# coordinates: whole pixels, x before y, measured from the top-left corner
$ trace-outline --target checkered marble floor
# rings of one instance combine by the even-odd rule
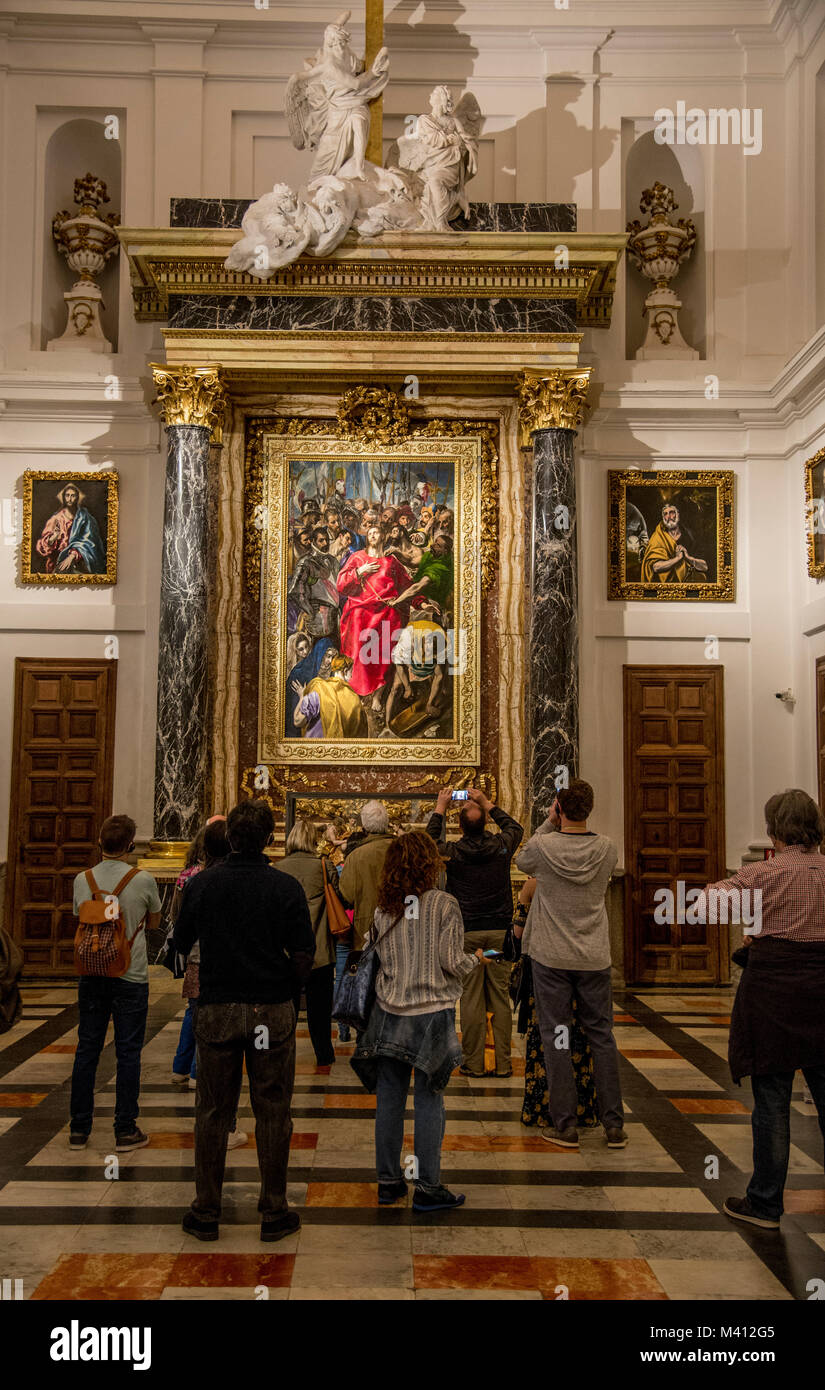
[[[337,1044],[334,1068],[316,1068],[304,1021],[300,1020],[289,1197],[302,1215],[301,1232],[271,1248],[258,1241],[256,1152],[248,1090],[242,1094],[238,1125],[250,1134],[246,1146],[229,1152],[220,1242],[205,1247],[183,1233],[179,1221],[192,1196],[194,1093],[174,1089],[169,1077],[183,1010],[179,984],[153,969],[149,1025],[144,1052],[140,1123],[152,1142],[137,1153],[119,1155],[118,1176],[113,1175],[114,1054],[110,1036],[99,1067],[94,1134],[87,1150],[68,1151],[68,1091],[76,1038],[76,991],[70,987],[25,988],[23,1020],[0,1038],[0,1275],[27,1299],[318,1299],[469,1300],[486,1299],[804,1300],[809,1279],[825,1277],[825,1196],[820,1135],[813,1107],[802,1101],[801,1077],[794,1099],[792,1156],[781,1233],[737,1227],[720,1212],[726,1195],[742,1195],[750,1170],[750,1091],[731,1085],[724,1054],[732,990],[627,992],[616,999],[616,1023],[630,1142],[626,1150],[608,1151],[601,1131],[584,1131],[579,1152],[557,1150],[520,1122],[523,1066],[521,1039],[516,1039],[513,1079],[470,1080],[455,1074],[447,1092],[443,1179],[468,1199],[459,1211],[419,1215],[409,1205],[379,1210],[373,1164],[374,1098],[363,1091],[347,1062],[353,1046]]]

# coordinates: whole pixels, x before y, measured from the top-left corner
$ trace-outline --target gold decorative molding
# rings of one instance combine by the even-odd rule
[[[367,385],[359,385],[345,392],[337,408],[337,418],[341,433],[344,437],[357,439],[369,444],[386,445],[397,444],[408,437],[410,430],[410,412],[397,393],[382,387]]]
[[[223,264],[241,229],[157,228],[118,228],[118,234],[129,259],[134,310],[139,321],[167,318],[170,295],[316,296],[447,297],[459,296],[575,300],[578,327],[609,327],[619,259],[626,243],[625,234],[598,235],[580,232],[458,232],[448,238],[421,232],[388,233],[367,243],[350,234],[332,256],[321,258],[302,257],[264,282],[244,272],[227,270]],[[567,257],[559,257],[559,248],[566,248]]]
[[[213,443],[221,443],[227,404],[221,368],[214,366],[165,366],[150,364],[158,395],[152,403],[159,405],[165,426],[178,425],[193,425],[209,428]]]
[[[825,578],[825,545],[821,538],[825,531],[825,447],[806,460],[805,467],[806,535],[809,576],[817,579]]]
[[[254,417],[247,420],[245,454],[244,569],[247,589],[256,600],[259,596],[263,534],[260,520],[263,501],[264,439],[267,434],[317,437],[342,436],[361,446],[398,444],[407,440],[478,437],[481,445],[481,593],[487,592],[495,582],[498,558],[498,424],[491,421],[411,418],[407,407],[397,394],[379,387],[359,386],[343,394],[335,417]]]
[[[544,376],[525,371],[521,375],[516,391],[519,407],[522,447],[529,447],[532,432],[549,428],[579,430],[587,402],[588,387],[592,368],[569,368],[554,368]]]

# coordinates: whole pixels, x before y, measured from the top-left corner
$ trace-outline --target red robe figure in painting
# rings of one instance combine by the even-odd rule
[[[372,695],[383,686],[388,672],[392,667],[392,643],[394,634],[402,625],[401,617],[388,601],[396,599],[408,585],[408,574],[395,557],[381,554],[381,537],[378,528],[370,526],[367,536],[367,547],[350,554],[337,577],[338,591],[345,599],[340,625],[340,646],[342,652],[354,662],[350,686],[359,695]],[[364,634],[374,632],[377,636],[364,647]]]

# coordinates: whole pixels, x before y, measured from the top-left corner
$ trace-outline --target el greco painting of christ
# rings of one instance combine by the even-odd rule
[[[265,530],[261,593],[261,706],[260,755],[262,761],[410,761],[419,757],[469,759],[478,739],[479,440],[413,440],[378,453],[348,441],[326,438],[294,440],[272,435],[267,442],[264,489]]]

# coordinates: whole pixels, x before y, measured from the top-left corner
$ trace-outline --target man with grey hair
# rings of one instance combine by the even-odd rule
[[[365,835],[345,859],[339,882],[340,893],[345,901],[354,908],[354,949],[363,949],[364,940],[372,926],[377,902],[377,889],[386,854],[392,839],[387,810],[383,803],[373,799],[365,803],[359,814]]]
[[[733,1007],[729,1043],[729,1064],[734,1081],[750,1076],[754,1103],[752,1118],[754,1171],[744,1197],[727,1197],[722,1210],[731,1218],[764,1229],[779,1230],[790,1151],[790,1114],[795,1072],[802,1070],[818,1113],[820,1129],[825,1136],[825,872],[821,847],[825,834],[825,820],[817,803],[802,789],[794,788],[771,796],[764,808],[766,827],[776,852],[774,858],[745,864],[729,878],[707,886],[696,905],[696,921],[714,921],[707,908],[723,894],[731,906],[730,920],[744,922],[744,944],[732,957],[743,969]],[[749,911],[739,909],[747,899]]]

